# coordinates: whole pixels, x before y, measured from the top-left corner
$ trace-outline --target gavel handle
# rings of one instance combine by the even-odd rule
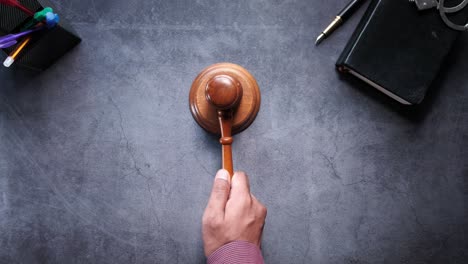
[[[223,111],[219,110],[218,113],[218,118],[220,126],[221,134],[220,142],[222,146],[222,168],[228,171],[232,179],[234,171],[233,172],[232,149],[232,144],[233,140],[232,135],[232,111]]]

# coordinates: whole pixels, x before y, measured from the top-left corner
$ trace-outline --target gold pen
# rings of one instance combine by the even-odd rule
[[[324,29],[318,37],[315,44],[317,45],[319,44],[326,38],[336,29],[348,19],[358,8],[365,0],[353,0],[347,5],[346,5],[344,9],[339,12],[339,13],[328,27]]]

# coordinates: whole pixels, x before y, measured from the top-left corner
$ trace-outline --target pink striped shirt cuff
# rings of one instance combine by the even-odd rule
[[[207,260],[207,264],[265,264],[260,250],[257,245],[244,241],[235,241],[227,244],[219,248],[209,256]]]

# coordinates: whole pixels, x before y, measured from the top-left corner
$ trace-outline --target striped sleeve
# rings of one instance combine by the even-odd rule
[[[227,244],[221,247],[214,252],[209,256],[207,260],[207,264],[265,264],[260,250],[257,245],[244,241],[235,241]]]

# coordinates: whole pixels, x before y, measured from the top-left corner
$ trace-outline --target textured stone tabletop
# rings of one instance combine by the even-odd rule
[[[138,0],[54,0],[61,15],[69,20],[84,41],[44,73],[34,74],[15,69],[0,69],[0,263],[204,263],[201,235],[201,218],[220,159],[220,148],[216,137],[206,134],[193,120],[188,108],[188,94],[192,81],[203,68],[213,63],[227,61],[242,65],[256,77],[262,92],[262,104],[258,117],[251,127],[234,138],[234,166],[250,175],[252,192],[269,208],[263,243],[263,253],[268,263],[466,263],[468,256],[468,77],[468,33],[461,36],[423,105],[413,108],[403,107],[356,80],[337,75],[334,64],[364,10],[365,6],[346,24],[318,47],[313,46],[316,36],[347,1],[273,0],[174,0],[160,1]]]

